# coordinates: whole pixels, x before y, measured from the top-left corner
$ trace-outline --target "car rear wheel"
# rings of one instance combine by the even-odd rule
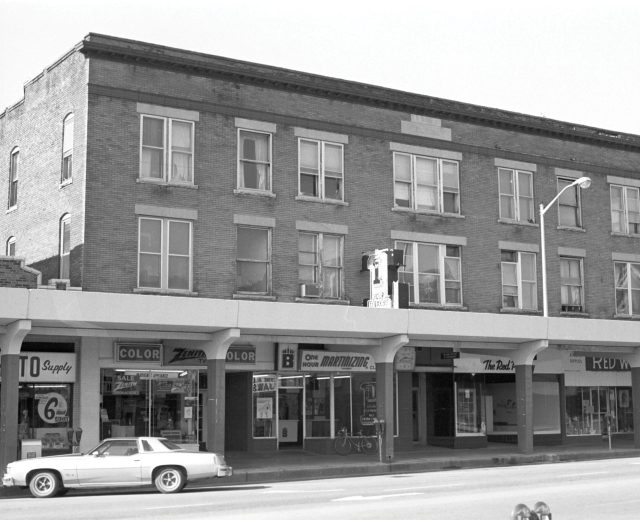
[[[173,493],[181,491],[186,484],[186,479],[182,470],[174,467],[169,467],[159,470],[154,480],[155,486],[160,493]]]
[[[61,488],[59,477],[54,472],[48,471],[39,471],[31,479],[29,483],[29,488],[32,495],[37,498],[48,498],[56,496],[59,492]]]

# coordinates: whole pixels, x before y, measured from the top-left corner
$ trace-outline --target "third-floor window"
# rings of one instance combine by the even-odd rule
[[[242,190],[265,192],[271,192],[271,134],[267,133],[238,129],[238,188]]]
[[[621,315],[640,315],[640,263],[624,262],[614,262],[615,274],[616,306],[616,314]]]
[[[579,186],[575,185],[563,192],[558,201],[558,225],[562,227],[578,228],[582,227],[581,207],[580,190]],[[576,181],[574,179],[558,178],[557,185],[558,193]]]
[[[396,208],[406,208],[418,211],[459,214],[460,210],[459,166],[457,161],[422,156],[405,153],[394,152],[394,204]]]
[[[165,117],[141,115],[141,146],[140,179],[179,184],[193,184],[193,158],[194,152],[193,141],[194,125],[193,121],[187,121]]]
[[[630,235],[640,235],[640,188],[627,186],[612,185],[610,189],[611,203],[611,210],[612,232]]]
[[[344,201],[343,187],[344,179],[343,144],[300,138],[299,143],[299,195],[301,196],[333,201]]]
[[[18,178],[19,156],[19,149],[15,148],[10,155],[8,189],[8,204],[7,206],[9,209],[17,206],[18,188]]]
[[[532,172],[508,168],[498,168],[499,180],[500,212],[500,218],[509,221],[534,223],[533,176]]]

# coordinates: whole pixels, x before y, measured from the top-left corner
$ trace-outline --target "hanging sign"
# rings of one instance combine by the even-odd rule
[[[363,353],[335,352],[306,350],[300,352],[300,371],[323,372],[370,372],[375,371],[375,363],[372,355]]]

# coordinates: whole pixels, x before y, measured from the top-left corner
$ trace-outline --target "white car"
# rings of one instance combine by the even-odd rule
[[[167,439],[155,437],[141,437],[137,438],[115,438],[107,439],[87,454],[76,454],[25,459],[9,463],[2,481],[4,486],[28,487],[33,497],[44,498],[59,495],[72,488],[93,488],[123,486],[141,486],[154,484],[161,493],[172,493],[181,491],[186,483],[198,479],[232,476],[232,468],[225,463],[224,455],[208,452],[196,452],[188,451]]]

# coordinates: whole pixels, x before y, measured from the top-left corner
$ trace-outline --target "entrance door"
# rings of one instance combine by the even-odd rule
[[[302,445],[302,401],[302,388],[280,388],[278,392],[278,439],[279,447],[298,446]]]

